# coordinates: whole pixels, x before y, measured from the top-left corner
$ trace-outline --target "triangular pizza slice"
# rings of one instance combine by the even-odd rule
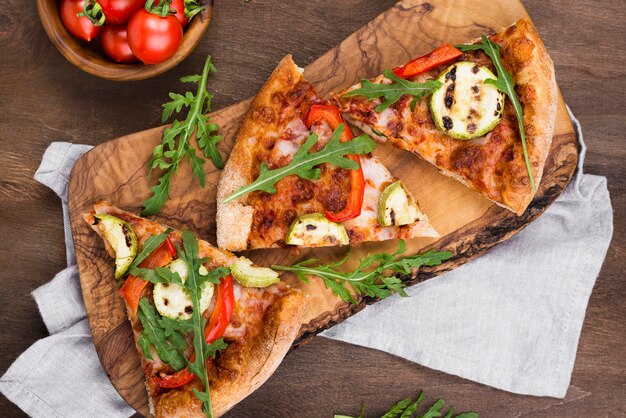
[[[354,138],[339,113],[338,108],[319,97],[311,83],[304,79],[301,70],[288,55],[280,63],[252,102],[239,131],[230,157],[220,178],[217,196],[217,242],[219,247],[234,251],[294,245],[304,247],[357,244],[361,242],[425,236],[432,237],[438,236],[412,195],[400,181],[392,176],[379,160],[369,153],[375,144],[367,137]],[[261,182],[265,185],[246,194],[237,193]],[[360,155],[340,153],[348,147],[361,150]],[[287,172],[291,174],[272,180]]]
[[[107,250],[115,259],[115,277],[118,281],[120,295],[124,300],[145,375],[151,410],[157,418],[220,416],[260,386],[277,368],[299,331],[306,303],[303,293],[286,286],[272,269],[254,266],[250,261],[197,239],[188,231],[171,230],[160,224],[132,214],[100,201],[84,218],[103,239]]]
[[[413,152],[438,168],[445,174],[454,178],[496,203],[521,215],[531,201],[542,176],[544,164],[550,149],[555,121],[557,93],[553,64],[531,20],[525,18],[503,31],[473,44],[457,47],[447,44],[426,55],[332,96],[347,120],[380,141],[388,141],[398,148]]]

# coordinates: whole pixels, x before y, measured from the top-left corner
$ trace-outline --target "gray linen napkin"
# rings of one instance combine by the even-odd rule
[[[479,259],[442,276],[409,289],[410,298],[392,297],[367,308],[321,335],[390,352],[426,366],[512,392],[540,396],[564,397],[568,387],[587,303],[612,235],[612,209],[604,177],[583,174],[582,167],[585,151],[578,124],[574,119],[582,149],[579,167],[575,179],[551,207],[528,228]],[[74,162],[91,147],[64,143],[51,143],[34,178],[56,191],[62,199],[69,267],[32,293],[51,336],[37,342],[19,357],[0,380],[0,391],[30,415],[36,417],[126,417],[133,413],[112,387],[98,361],[85,317],[67,217],[66,194],[67,181]],[[71,368],[58,368],[58,364],[73,364]]]

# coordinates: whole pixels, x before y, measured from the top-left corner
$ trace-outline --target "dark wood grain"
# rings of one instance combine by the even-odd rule
[[[39,16],[41,23],[50,40],[69,61],[87,73],[106,79],[118,81],[133,81],[146,79],[160,74],[174,67],[184,60],[197,46],[208,28],[212,14],[212,0],[205,0],[201,3],[206,7],[190,23],[184,32],[183,39],[177,51],[168,59],[160,63],[152,65],[145,65],[141,63],[122,64],[112,61],[104,52],[97,38],[89,43],[81,41],[70,34],[65,28],[58,12],[60,0],[37,0],[36,2]]]
[[[216,1],[214,20],[198,48],[174,70],[152,79],[134,83],[111,83],[85,74],[66,61],[50,43],[38,21],[35,5],[18,0],[0,0],[0,85],[2,89],[0,101],[0,154],[4,162],[0,175],[0,261],[4,291],[0,293],[1,342],[0,373],[33,342],[48,335],[29,294],[36,287],[50,280],[65,264],[60,203],[53,193],[31,179],[48,142],[55,140],[99,144],[111,138],[159,124],[160,104],[165,100],[167,92],[180,87],[176,78],[197,71],[207,52],[213,55],[220,71],[210,87],[217,92],[215,106],[221,108],[253,95],[281,56],[290,51],[301,65],[309,63],[394,3],[390,1],[357,0],[308,2],[251,1]],[[621,44],[625,37],[623,2],[582,0],[577,2],[530,0],[523,1],[554,59],[559,83],[565,100],[581,120],[589,148],[586,163],[587,172],[607,176],[615,213],[615,236],[590,301],[568,396],[563,400],[514,395],[425,368],[383,353],[320,338],[289,355],[276,373],[262,388],[232,410],[231,417],[281,416],[326,417],[335,412],[355,413],[364,401],[372,415],[401,398],[425,388],[429,400],[442,396],[460,409],[473,409],[488,417],[600,417],[625,415],[626,403],[624,399],[626,340],[623,319],[626,315],[626,290],[623,279],[626,253],[626,184],[624,169],[626,151],[623,146],[625,95],[626,56]],[[0,407],[3,416],[26,416],[1,396]],[[321,18],[333,30],[320,30]]]

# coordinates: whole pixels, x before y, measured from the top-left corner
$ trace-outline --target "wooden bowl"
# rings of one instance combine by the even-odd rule
[[[203,2],[206,6],[205,10],[194,17],[184,32],[183,40],[179,48],[173,56],[162,63],[147,65],[142,63],[126,64],[115,63],[106,56],[98,40],[87,43],[76,38],[67,31],[62,22],[59,13],[59,0],[37,0],[37,6],[40,20],[49,38],[66,59],[82,70],[99,77],[112,80],[121,81],[141,80],[155,76],[164,72],[177,65],[189,55],[198,44],[207,29],[211,19],[212,13],[213,0],[207,0]]]

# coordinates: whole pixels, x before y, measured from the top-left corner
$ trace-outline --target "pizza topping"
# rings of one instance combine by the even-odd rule
[[[136,234],[128,223],[116,217],[106,214],[96,214],[94,217],[94,224],[98,226],[103,236],[115,253],[115,278],[118,279],[124,275],[131,265],[137,254],[137,248],[138,246]]]
[[[171,262],[176,255],[176,249],[165,232],[164,235],[166,239],[139,264],[139,268],[144,269],[153,269],[164,266]],[[123,298],[136,316],[140,298],[148,282],[140,277],[131,274],[127,277],[122,286],[118,291],[119,295]],[[155,240],[150,242],[146,241],[137,259],[142,259],[149,250],[154,247]],[[131,267],[132,271],[135,268]]]
[[[398,226],[410,224],[424,218],[424,216],[415,202],[409,191],[406,189],[401,180],[399,180],[386,187],[380,197],[378,208],[378,221],[380,225],[385,226],[397,225]]]
[[[172,283],[155,283],[153,291],[153,299],[158,312],[163,316],[175,319],[190,319],[193,312],[192,301],[182,285]],[[189,273],[187,264],[181,259],[176,259],[169,264],[167,268],[174,273],[177,273],[184,284],[187,279]],[[206,310],[209,306],[213,293],[213,285],[207,282],[202,290],[200,302],[201,311]],[[209,273],[204,266],[200,266],[200,275],[206,275]]]
[[[382,112],[405,95],[409,95],[413,97],[410,105],[412,110],[420,98],[432,93],[441,87],[442,83],[434,80],[429,80],[423,83],[412,82],[399,77],[390,70],[385,70],[383,74],[389,82],[375,83],[365,79],[361,81],[361,87],[350,91],[343,96],[345,97],[358,96],[362,96],[370,100],[384,98],[375,108],[375,112]]]
[[[503,93],[507,95],[512,104],[515,111],[518,123],[518,127],[524,155],[524,158],[530,182],[533,192],[537,190],[529,158],[527,147],[525,129],[523,119],[523,109],[515,91],[515,83],[512,76],[506,69],[501,61],[500,46],[483,35],[481,37],[481,43],[477,44],[463,45],[457,47],[462,51],[483,50],[491,59],[496,69],[498,77],[485,80],[485,84],[490,84],[494,86]]]
[[[317,246],[349,245],[349,239],[345,227],[338,223],[333,222],[328,219],[321,213],[313,213],[301,216],[293,222],[288,231],[285,243],[289,245],[294,245],[311,247]]]
[[[234,294],[233,277],[230,274],[220,279],[217,289],[215,305],[209,321],[204,329],[204,336],[206,343],[211,344],[222,337],[231,319],[235,302]]]
[[[169,366],[150,376],[156,384],[165,387],[175,387],[190,382],[189,374],[195,375],[202,384],[202,391],[194,390],[194,394],[203,404],[203,411],[209,418],[212,414],[207,366],[207,359],[216,357],[218,351],[226,348],[227,344],[220,338],[226,326],[222,323],[229,320],[233,305],[232,288],[232,278],[227,267],[218,267],[208,272],[203,264],[207,262],[206,258],[199,258],[199,247],[198,242],[189,231],[182,231],[182,249],[178,249],[178,259],[167,268],[157,268],[153,270],[145,268],[137,269],[148,280],[155,283],[155,290],[160,283],[162,293],[175,286],[179,286],[184,295],[185,303],[184,309],[190,316],[186,318],[178,316],[174,319],[168,315],[162,316],[157,308],[163,309],[180,302],[173,300],[181,295],[171,295],[167,298],[155,294],[155,302],[159,300],[159,306],[152,305],[145,297],[140,300],[138,315],[143,329],[137,342],[147,360],[152,360],[157,355],[159,361]],[[207,326],[203,313],[207,300],[206,289],[214,284],[218,285],[215,307]],[[152,247],[162,244],[169,231],[147,239],[145,246]],[[170,367],[177,373],[171,373],[170,378],[162,373]],[[223,289],[230,283],[230,297],[227,297],[228,290]],[[158,371],[153,367],[150,371]],[[155,361],[153,365],[159,364]]]
[[[326,287],[346,302],[358,303],[353,294],[383,299],[390,296],[392,292],[396,292],[403,296],[407,296],[404,290],[405,285],[400,277],[396,277],[396,273],[407,275],[423,266],[435,266],[452,257],[451,253],[447,251],[439,251],[431,250],[426,253],[402,257],[396,257],[404,252],[406,247],[404,241],[400,239],[397,251],[391,254],[386,253],[368,254],[364,259],[360,260],[359,266],[352,272],[346,272],[339,270],[348,260],[347,255],[343,260],[325,265],[321,264],[318,259],[310,259],[291,266],[272,265],[272,269],[293,272],[299,279],[308,282],[308,276],[316,276],[322,279]]]
[[[471,62],[457,62],[442,72],[438,79],[442,83],[442,87],[433,93],[430,102],[430,107],[434,123],[447,135],[457,139],[469,139],[482,136],[494,128],[500,121],[502,115],[504,96],[497,88],[485,81],[495,77],[487,67],[477,65]]]
[[[185,385],[189,383],[194,379],[195,375],[189,371],[187,367],[172,374],[158,374],[153,376],[152,379],[158,387],[170,389],[180,387]]]
[[[312,180],[320,178],[321,172],[317,166],[324,163],[329,163],[335,166],[353,170],[358,168],[358,164],[352,160],[347,158],[347,154],[367,154],[375,148],[375,142],[365,134],[343,143],[339,141],[344,129],[344,124],[340,124],[333,134],[330,140],[319,152],[309,152],[317,142],[318,136],[313,132],[294,156],[292,161],[286,166],[275,169],[269,169],[265,163],[261,163],[259,175],[255,181],[239,189],[225,199],[222,203],[227,203],[256,190],[261,190],[271,194],[276,193],[275,184],[280,180],[292,174],[299,176],[300,178]]]
[[[358,155],[348,155],[347,157],[358,164],[358,169],[354,170],[350,170],[350,194],[347,202],[343,210],[336,212],[327,210],[324,212],[327,218],[333,222],[343,222],[358,217],[362,210],[365,185],[365,179]],[[310,110],[307,120],[307,126],[310,127],[315,122],[321,119],[325,121],[334,131],[340,124],[344,124],[345,129],[339,141],[344,142],[352,140],[353,136],[349,127],[345,123],[339,112],[338,107],[333,105],[313,105]]]
[[[242,286],[249,287],[266,287],[277,282],[281,280],[278,274],[270,268],[258,267],[253,265],[252,261],[244,257],[240,257],[231,267],[231,274]]]
[[[421,57],[416,58],[410,61],[406,64],[400,67],[395,68],[392,70],[394,74],[401,78],[405,78],[417,75],[450,62],[462,55],[461,51],[450,44],[446,43],[433,51]]]

